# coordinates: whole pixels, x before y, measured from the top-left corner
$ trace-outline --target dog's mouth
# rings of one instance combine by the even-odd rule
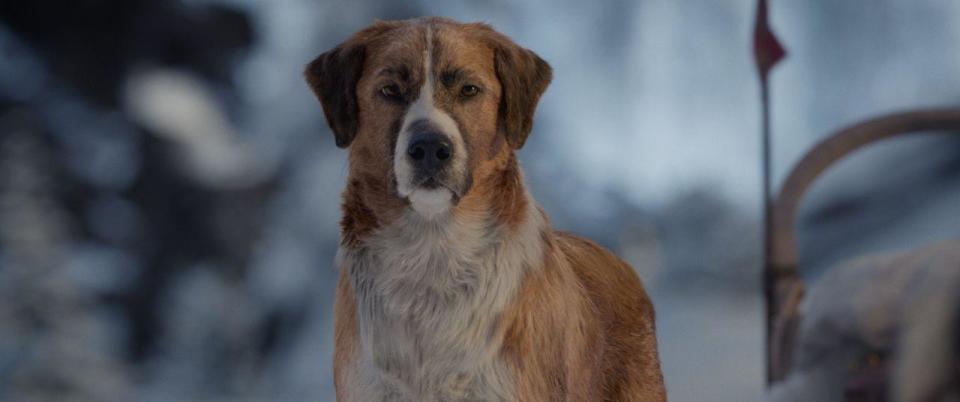
[[[451,196],[451,200],[454,205],[456,205],[462,197],[465,191],[460,188],[464,186],[458,186],[451,183],[449,181],[436,176],[429,176],[420,179],[415,182],[413,187],[418,189],[431,190],[446,190],[450,192]]]
[[[442,181],[435,177],[428,177],[418,182],[417,187],[429,189],[435,189],[439,187],[443,186]]]

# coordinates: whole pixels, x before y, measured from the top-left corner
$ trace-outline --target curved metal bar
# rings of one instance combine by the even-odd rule
[[[784,184],[774,204],[772,232],[772,247],[769,263],[775,267],[796,267],[798,256],[794,228],[796,212],[803,195],[815,179],[838,160],[864,146],[888,138],[934,130],[958,130],[953,133],[960,134],[960,108],[948,108],[911,111],[891,114],[864,121],[844,129],[832,135],[809,151],[793,169]]]

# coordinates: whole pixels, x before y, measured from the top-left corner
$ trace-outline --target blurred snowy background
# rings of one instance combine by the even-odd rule
[[[633,262],[656,300],[663,366],[671,399],[679,401],[752,401],[763,397],[762,303],[760,294],[759,97],[750,50],[753,0],[474,1],[456,2],[180,0],[34,0],[0,3],[0,400],[127,401],[258,400],[281,401],[332,400],[330,317],[335,272],[331,264],[338,237],[339,195],[345,176],[345,153],[335,147],[318,104],[300,77],[304,63],[374,20],[432,15],[489,23],[552,63],[556,79],[542,100],[534,133],[520,154],[530,187],[558,227],[591,237]],[[772,1],[771,23],[790,54],[772,73],[775,180],[779,184],[802,153],[833,130],[867,117],[900,109],[960,103],[960,2],[946,0]],[[920,136],[875,146],[844,161],[815,186],[800,212],[800,240],[804,275],[814,279],[827,265],[864,252],[901,249],[960,235],[960,141],[954,136]]]

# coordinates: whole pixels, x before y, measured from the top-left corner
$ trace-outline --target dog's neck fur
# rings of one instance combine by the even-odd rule
[[[404,211],[395,221],[377,229],[361,242],[340,247],[340,266],[347,270],[357,300],[362,350],[360,377],[356,379],[373,390],[385,377],[393,390],[382,390],[372,396],[393,392],[419,396],[420,400],[474,398],[485,400],[511,400],[511,386],[498,359],[504,327],[499,321],[501,313],[514,297],[526,272],[541,266],[543,255],[543,232],[547,226],[544,216],[518,180],[514,183],[523,199],[512,199],[514,216],[505,219],[503,206],[497,206],[497,198],[486,202],[488,208],[456,211],[446,216],[428,220],[411,210]],[[427,390],[442,390],[442,395],[431,395]]]

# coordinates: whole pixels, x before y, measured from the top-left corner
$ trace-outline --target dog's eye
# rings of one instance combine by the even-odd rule
[[[399,86],[393,84],[383,86],[380,90],[381,95],[389,99],[399,99],[401,95]]]
[[[466,85],[461,88],[460,95],[464,97],[472,97],[478,94],[480,91],[479,87],[478,87],[474,85]]]

